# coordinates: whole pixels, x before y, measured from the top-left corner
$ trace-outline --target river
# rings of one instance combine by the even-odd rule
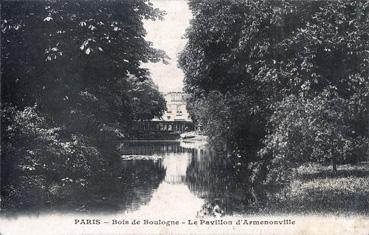
[[[347,230],[344,224],[352,224],[356,221],[369,221],[366,217],[352,217],[349,222],[341,217],[331,216],[305,215],[280,215],[253,213],[263,201],[247,184],[227,156],[204,145],[196,145],[174,141],[132,141],[123,143],[120,147],[121,159],[113,168],[119,171],[105,180],[97,183],[90,193],[68,196],[64,202],[53,202],[56,206],[51,210],[46,211],[42,208],[8,218],[0,217],[0,226],[2,234],[27,234],[31,235],[48,234],[151,234],[209,234],[210,230],[212,234],[318,234],[314,228],[319,228],[319,234],[332,234],[330,228],[335,227],[340,234]],[[277,221],[285,224],[282,226],[250,226],[251,221]],[[368,222],[355,227],[356,234],[366,234]],[[242,225],[236,225],[237,221],[242,221]],[[297,227],[290,221],[296,221]],[[313,228],[310,224],[317,224]]]
[[[137,199],[130,198],[131,204],[127,210],[128,212],[146,216],[151,215],[157,216],[160,211],[160,216],[168,218],[174,218],[179,217],[189,218],[207,216],[222,216],[227,213],[232,213],[242,207],[239,202],[247,203],[246,193],[242,193],[241,188],[237,188],[237,180],[232,178],[231,172],[226,169],[231,166],[226,159],[213,151],[206,145],[200,145],[175,141],[149,142],[141,141],[139,142],[129,142],[122,144],[122,168],[134,172],[134,180],[131,182],[130,195],[135,195]]]
[[[113,164],[106,169],[104,174],[96,174],[81,183],[82,187],[77,188],[71,184],[65,184],[62,188],[59,184],[49,183],[48,188],[50,195],[42,200],[32,199],[32,206],[15,205],[15,210],[3,211],[8,214],[20,215],[24,214],[33,215],[38,215],[54,213],[92,213],[99,214],[124,213],[150,215],[157,215],[159,211],[161,216],[174,218],[178,216],[183,217],[220,216],[244,211],[253,196],[245,185],[237,170],[224,153],[212,150],[206,143],[198,142],[184,142],[174,140],[168,141],[139,141],[125,141],[118,146],[119,159],[115,158]],[[30,200],[38,195],[36,191],[30,191],[30,197],[23,200]]]

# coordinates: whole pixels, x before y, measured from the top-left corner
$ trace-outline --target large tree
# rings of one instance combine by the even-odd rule
[[[291,0],[281,1],[269,1],[261,0],[251,1],[235,0],[217,1],[191,0],[189,4],[194,16],[187,34],[188,42],[182,54],[179,62],[185,73],[186,90],[190,95],[190,110],[202,109],[210,110],[215,91],[225,105],[223,112],[227,112],[227,118],[215,120],[223,131],[229,145],[233,151],[240,154],[240,161],[250,162],[262,160],[269,163],[275,156],[272,151],[266,151],[265,146],[270,146],[268,142],[277,139],[270,137],[278,134],[284,123],[289,122],[292,128],[294,120],[291,115],[277,115],[276,112],[291,112],[285,108],[287,102],[302,102],[307,115],[304,119],[314,118],[315,112],[307,113],[309,104],[316,104],[318,110],[320,102],[313,99],[329,94],[333,94],[328,100],[322,98],[320,107],[328,112],[336,110],[329,107],[333,100],[345,100],[339,108],[340,113],[345,112],[353,114],[339,121],[324,117],[316,117],[320,122],[320,127],[326,132],[341,129],[339,122],[345,120],[342,129],[332,135],[343,133],[341,141],[331,141],[335,144],[351,138],[358,139],[368,138],[369,132],[368,126],[369,54],[369,1],[295,1]],[[319,158],[324,158],[330,154],[332,147],[320,148]],[[199,112],[193,111],[196,119],[208,120]],[[308,155],[310,146],[305,144],[304,149]],[[284,122],[276,116],[287,118]],[[310,135],[316,132],[304,132]],[[204,101],[199,106],[199,99]],[[288,146],[295,146],[291,141]],[[350,133],[345,130],[346,126]]]
[[[156,62],[164,58],[164,52],[151,48],[151,43],[145,40],[145,31],[142,20],[160,18],[163,13],[153,7],[145,0],[131,1],[13,1],[5,2],[2,6],[2,101],[21,107],[37,103],[40,110],[51,114],[56,118],[60,117],[67,118],[72,113],[85,112],[104,122],[129,118],[129,99],[126,92],[130,87],[128,79],[129,75],[133,75],[141,80],[147,79],[149,74],[147,69],[141,67],[141,64],[149,61]]]
[[[70,185],[86,185],[86,180],[93,178],[103,180],[98,176],[114,174],[112,168],[116,160],[115,143],[118,138],[125,137],[131,121],[141,115],[148,117],[160,115],[166,107],[163,99],[150,79],[148,70],[140,66],[144,63],[165,60],[165,53],[152,47],[151,42],[146,41],[143,20],[153,20],[160,19],[164,13],[156,8],[147,0],[122,0],[62,1],[46,0],[44,1],[3,1],[1,5],[1,56],[2,140],[2,190],[2,197],[7,199],[5,207],[18,204],[16,198],[27,199],[27,190],[22,188],[22,182],[28,181],[33,188],[30,192],[40,191],[47,195],[53,194],[51,185],[55,184],[64,188]],[[141,114],[139,110],[147,104],[136,102],[137,98],[146,100],[152,98],[151,108],[148,114]],[[131,77],[135,77],[138,81],[132,81]],[[139,94],[134,89],[141,89]]]

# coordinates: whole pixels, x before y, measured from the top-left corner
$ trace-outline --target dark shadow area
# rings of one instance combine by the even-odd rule
[[[8,197],[3,197],[2,206],[2,214],[9,216],[15,216],[19,214],[38,214],[52,212],[78,212],[83,213],[87,212],[100,213],[105,213],[128,210],[134,210],[150,201],[152,194],[165,177],[165,170],[159,161],[120,161],[112,168],[110,173],[105,176],[85,182],[86,187],[82,188],[73,187],[73,185],[60,184],[56,183],[48,185],[43,181],[41,176],[38,182],[43,183],[47,190],[42,191],[31,185],[27,185],[28,178],[24,178],[17,187],[24,192],[18,196],[14,197],[10,201]],[[44,191],[49,192],[46,196]]]

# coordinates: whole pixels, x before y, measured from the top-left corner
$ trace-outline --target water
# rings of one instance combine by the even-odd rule
[[[127,148],[126,151],[130,152],[134,148],[133,154],[147,154],[161,157],[157,160],[145,160],[148,161],[157,161],[162,168],[165,169],[165,176],[160,183],[157,188],[152,188],[151,195],[148,194],[145,196],[150,197],[147,204],[140,207],[135,213],[142,214],[146,216],[153,216],[160,214],[161,217],[167,218],[180,216],[190,218],[194,216],[197,212],[201,210],[201,206],[204,204],[204,200],[198,197],[191,191],[186,182],[187,176],[187,170],[190,163],[195,155],[196,150],[181,147],[178,142],[173,142],[171,143],[145,143],[136,143]],[[140,164],[137,164],[137,160],[133,160],[124,162],[130,167],[140,167]],[[141,146],[137,149],[135,148]]]
[[[0,217],[1,232],[5,234],[130,234],[209,234],[209,231],[221,234],[228,234],[236,229],[239,234],[298,234],[306,232],[309,225],[323,222],[326,227],[341,227],[342,233],[348,230],[341,225],[353,224],[361,231],[354,234],[364,234],[368,226],[364,224],[358,227],[356,221],[368,221],[366,217],[360,218],[352,217],[350,222],[337,217],[297,216],[290,217],[273,215],[265,216],[259,209],[268,207],[263,203],[268,202],[267,189],[262,193],[254,191],[247,182],[247,176],[238,170],[234,161],[225,153],[213,150],[206,146],[194,146],[177,142],[127,142],[122,144],[121,148],[122,159],[111,169],[114,173],[108,177],[95,182],[94,187],[90,187],[88,192],[70,195],[63,201],[51,201],[52,209],[41,206],[34,208],[27,214],[22,213],[18,216],[5,218]],[[299,222],[299,226],[284,226],[262,227],[271,229],[262,231],[260,226],[191,226],[188,221],[203,220],[216,221],[221,220],[225,221],[250,220],[250,219],[274,221],[282,221],[286,219],[293,219]],[[171,227],[162,224],[139,226],[131,223],[137,220],[155,224],[159,221],[179,223]],[[82,225],[74,223],[76,220],[91,219],[102,221],[100,225]],[[130,225],[116,225],[113,221],[128,221]],[[312,230],[311,235],[318,231]],[[303,225],[300,221],[306,221]],[[328,230],[324,233],[329,234]]]
[[[208,146],[189,144],[177,142],[128,142],[121,145],[122,155],[127,159],[146,159],[144,160],[122,160],[123,169],[142,169],[143,164],[150,162],[157,167],[157,172],[163,169],[165,175],[157,185],[150,184],[146,184],[146,188],[136,184],[132,189],[139,192],[145,192],[140,194],[142,198],[138,203],[133,203],[128,211],[134,213],[147,215],[160,213],[161,216],[168,217],[186,217],[191,218],[197,216],[221,216],[225,214],[231,214],[245,209],[244,207],[250,204],[250,195],[245,185],[240,183],[238,176],[227,158],[211,150]],[[143,177],[143,174],[136,174],[136,177]]]
[[[108,170],[108,174],[104,177],[99,176],[90,182],[86,182],[89,187],[74,190],[67,187],[49,186],[49,190],[57,192],[54,198],[50,197],[46,200],[34,200],[35,204],[30,207],[19,206],[14,213],[21,214],[39,215],[54,213],[84,213],[103,214],[122,213],[146,217],[150,215],[171,218],[179,217],[188,218],[208,216],[220,216],[249,211],[256,200],[256,196],[247,183],[247,176],[243,175],[235,169],[235,163],[230,160],[225,153],[212,150],[206,145],[201,143],[187,143],[176,141],[129,141],[121,144],[119,148],[121,158]]]

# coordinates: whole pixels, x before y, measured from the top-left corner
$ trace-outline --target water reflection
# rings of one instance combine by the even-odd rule
[[[119,148],[122,159],[111,168],[111,172],[105,176],[89,183],[88,190],[79,192],[74,195],[67,195],[63,198],[55,201],[51,200],[46,205],[31,209],[32,213],[50,212],[50,210],[60,212],[98,212],[102,213],[121,212],[148,218],[158,216],[170,218],[183,217],[191,218],[195,216],[219,216],[241,212],[250,211],[260,197],[252,190],[247,182],[247,177],[236,170],[230,158],[224,153],[213,151],[206,146],[173,141],[157,142],[132,141],[122,143]]]
[[[107,169],[105,175],[97,175],[86,179],[84,188],[72,188],[73,186],[61,188],[56,185],[48,185],[53,191],[52,197],[47,198],[47,200],[35,200],[31,206],[26,207],[20,203],[13,209],[9,209],[1,211],[2,214],[10,216],[17,216],[22,214],[37,215],[58,212],[66,213],[75,212],[112,213],[122,211],[136,210],[141,206],[149,202],[153,193],[158,187],[165,177],[165,169],[161,163],[157,161],[150,161],[138,160],[136,161],[121,161]]]
[[[206,199],[206,203],[203,206],[201,214],[206,215],[217,215],[232,214],[238,212],[243,212],[248,209],[255,200],[255,196],[253,194],[247,178],[235,169],[231,159],[223,152],[217,152],[208,148],[196,152],[195,153],[187,169],[187,175],[186,180],[189,187],[192,192],[199,197]]]
[[[146,218],[156,218],[160,213],[160,218],[166,218],[193,217],[202,207],[204,200],[199,198],[188,189],[186,178],[187,170],[195,151],[195,149],[182,146],[179,142],[144,142],[129,142],[122,144],[121,149],[123,155],[133,155],[139,159],[143,155],[160,156],[160,158],[147,159],[146,161],[158,162],[163,169],[165,169],[165,176],[164,178],[158,187],[153,193],[149,203],[140,207],[134,212],[127,212],[136,216],[143,216]],[[132,168],[139,165],[141,161],[135,160],[123,161]]]
[[[190,217],[197,216],[220,216],[246,210],[254,200],[255,196],[247,183],[247,179],[241,179],[242,175],[234,169],[231,160],[223,153],[212,151],[206,146],[196,146],[187,143],[171,142],[132,142],[123,144],[122,151],[126,155],[134,155],[138,157],[141,155],[161,155],[160,160],[156,158],[148,161],[158,161],[166,172],[165,177],[153,194],[151,200],[146,206],[139,208],[136,213],[145,215],[146,216],[159,211],[161,216],[174,217],[185,214]],[[130,160],[131,168],[137,165],[137,160]]]

